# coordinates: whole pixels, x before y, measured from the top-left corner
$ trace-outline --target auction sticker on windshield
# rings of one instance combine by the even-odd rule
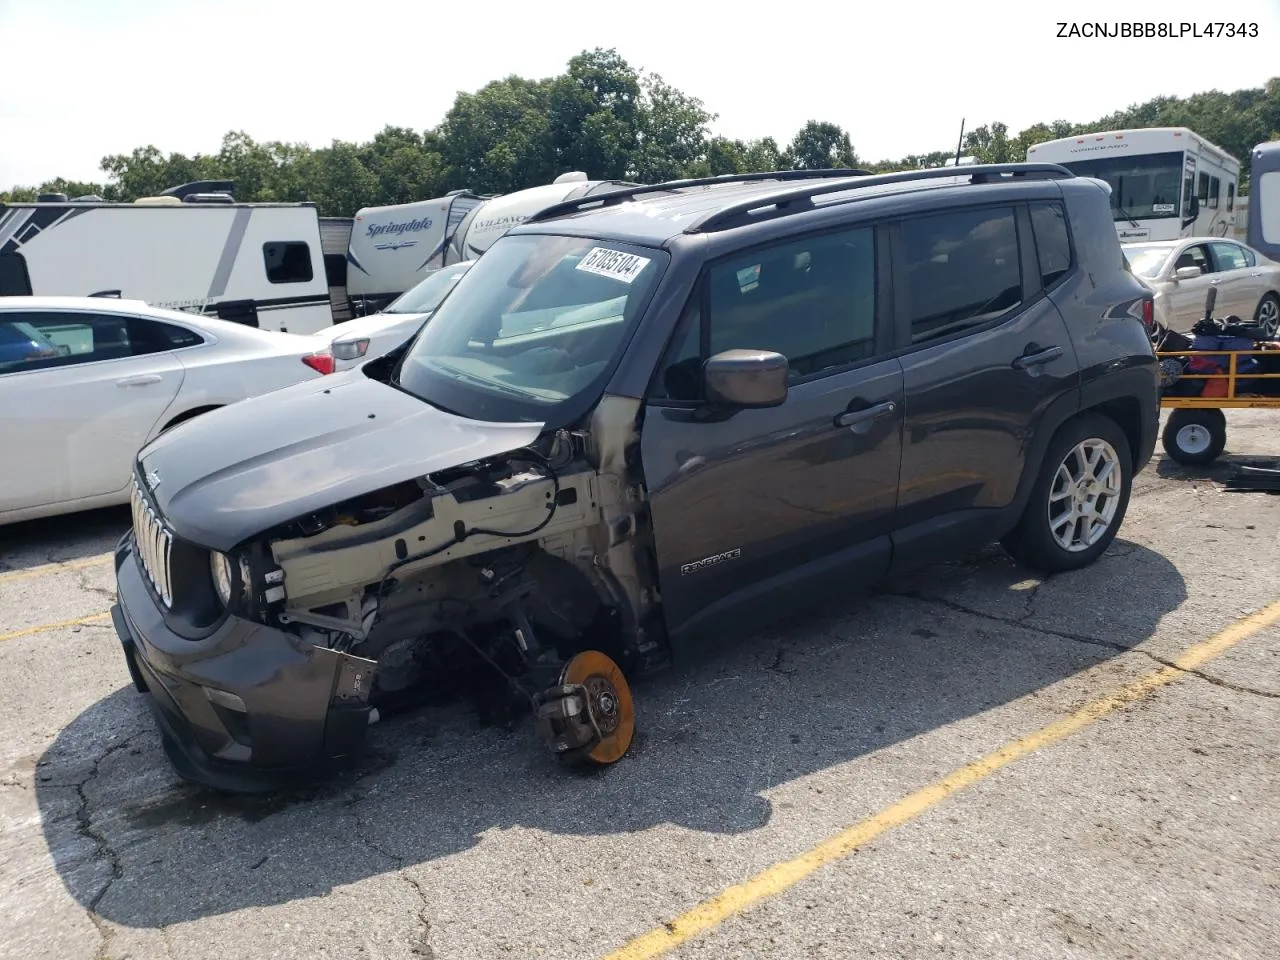
[[[578,263],[576,269],[615,279],[631,284],[650,262],[648,258],[605,248],[593,247]]]

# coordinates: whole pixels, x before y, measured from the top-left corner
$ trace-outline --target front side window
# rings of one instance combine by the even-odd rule
[[[1195,245],[1188,248],[1178,255],[1173,267],[1174,271],[1189,267],[1194,267],[1202,274],[1208,274],[1214,271],[1206,248],[1202,245]]]
[[[295,241],[287,242],[268,242],[263,245],[264,264],[268,281],[274,284],[283,284],[309,282],[314,278],[309,245],[305,242]]]
[[[906,276],[905,287],[913,344],[932,340],[986,325],[1018,307],[1022,301],[1022,286],[1016,218],[1012,207],[942,213],[905,221],[902,226]]]
[[[791,383],[847,367],[876,354],[876,250],[874,230],[868,227],[814,236],[744,253],[711,266],[704,279],[707,311],[704,317],[701,286],[683,316],[652,394],[654,398],[693,403],[701,399],[701,371],[704,360],[732,349],[767,350],[787,357]]]
[[[592,399],[615,364],[669,257],[663,250],[575,237],[526,234],[501,236],[460,280],[417,335],[393,375],[393,382],[404,390],[444,410],[477,420],[561,423],[574,415],[579,401]]]

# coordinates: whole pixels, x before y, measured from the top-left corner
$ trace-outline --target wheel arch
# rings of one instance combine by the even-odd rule
[[[218,409],[225,405],[216,403],[200,405],[189,409],[170,418],[163,426],[159,432],[163,433],[182,423],[194,418],[199,415]]]

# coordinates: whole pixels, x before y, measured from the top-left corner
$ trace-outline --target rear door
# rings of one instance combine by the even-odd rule
[[[794,608],[809,593],[821,597],[879,578],[887,568],[901,448],[902,372],[897,360],[887,357],[893,332],[888,312],[885,235],[869,226],[801,238],[753,249],[710,265],[688,307],[646,403],[641,449],[651,506],[665,617],[674,633],[722,630],[781,603]],[[718,415],[701,405],[700,367],[705,358],[735,348],[773,350],[787,357],[791,368],[788,398],[781,406]]]
[[[133,458],[176,395],[183,380],[183,368],[171,351],[134,330],[131,338],[131,319],[122,315],[33,310],[0,312],[0,324],[10,329],[33,330],[54,345],[54,356],[44,351],[27,358],[0,360],[0,512],[109,494],[122,490],[128,482]]]
[[[1062,202],[1037,202],[1030,205],[1008,203],[963,208],[904,219],[895,227],[894,284],[906,403],[901,476],[894,542],[896,562],[905,567],[969,549],[993,539],[992,526],[1013,503],[1023,471],[1037,469],[1026,453],[1048,407],[1060,401],[1078,402],[1078,364],[1067,327],[1043,288],[1059,283],[1073,267]]]
[[[1208,244],[1216,272],[1210,282],[1216,280],[1218,291],[1215,315],[1224,317],[1234,315],[1247,322],[1251,320],[1261,298],[1266,291],[1265,283],[1260,271],[1250,264],[1250,259],[1242,247],[1230,241],[1218,241]]]

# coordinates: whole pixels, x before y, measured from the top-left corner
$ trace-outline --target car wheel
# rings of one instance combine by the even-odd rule
[[[1202,465],[1212,462],[1222,453],[1226,443],[1226,420],[1222,409],[1204,408],[1183,408],[1173,410],[1168,419],[1161,438],[1164,449],[1170,458],[1180,463],[1190,465]]]
[[[1280,297],[1273,293],[1267,293],[1260,301],[1255,313],[1254,322],[1261,327],[1267,337],[1274,338],[1280,331]]]
[[[1014,558],[1047,574],[1084,568],[1095,561],[1112,543],[1123,521],[1132,489],[1132,452],[1124,432],[1110,418],[1092,414],[1066,423],[1049,445],[1023,515],[1017,527],[1001,543]]]

